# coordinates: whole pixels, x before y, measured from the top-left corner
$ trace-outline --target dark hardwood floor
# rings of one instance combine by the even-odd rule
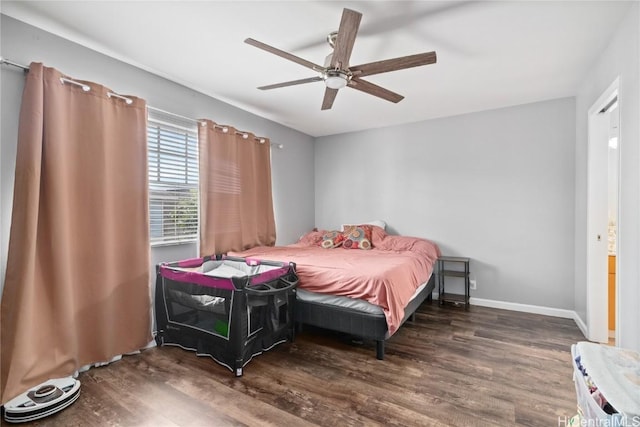
[[[468,312],[456,307],[427,302],[417,311],[415,323],[408,322],[387,342],[385,361],[376,360],[374,342],[357,343],[343,336],[319,330],[306,329],[296,337],[295,343],[284,343],[253,359],[245,368],[243,377],[235,378],[230,371],[208,358],[171,346],[150,349],[105,367],[93,369],[80,375],[82,386],[79,400],[61,413],[27,425],[40,426],[301,426],[310,425],[333,426],[365,425],[404,426],[559,426],[558,419],[567,420],[577,412],[569,345],[585,338],[572,320],[472,306]]]

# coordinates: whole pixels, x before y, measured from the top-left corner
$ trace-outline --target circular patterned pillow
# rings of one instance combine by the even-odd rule
[[[368,250],[372,248],[371,240],[372,232],[372,226],[368,225],[359,225],[357,226],[346,226],[343,233],[345,237],[345,241],[343,243],[343,248],[348,249],[359,249]]]
[[[343,244],[344,238],[344,234],[339,231],[332,230],[334,231],[329,231],[323,234],[322,239],[320,246],[326,249],[338,247]]]

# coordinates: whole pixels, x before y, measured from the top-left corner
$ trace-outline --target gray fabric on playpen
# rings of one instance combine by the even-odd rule
[[[173,300],[187,307],[201,310],[219,314],[226,314],[225,307],[225,298],[208,295],[194,295],[184,292],[172,289],[168,290]]]
[[[281,268],[281,266],[274,266],[258,264],[256,265],[248,265],[246,262],[226,260],[217,261],[211,260],[204,263],[203,262],[202,269],[203,274],[211,276],[224,278],[239,277],[252,276],[266,272],[275,269]]]

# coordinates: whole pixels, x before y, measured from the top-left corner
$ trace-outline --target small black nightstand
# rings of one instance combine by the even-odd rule
[[[470,259],[465,257],[441,256],[438,260],[438,280],[439,300],[441,305],[446,302],[461,303],[465,303],[465,309],[469,310],[470,286],[470,274],[469,267]],[[445,277],[455,277],[464,279],[464,295],[449,293],[445,292]]]

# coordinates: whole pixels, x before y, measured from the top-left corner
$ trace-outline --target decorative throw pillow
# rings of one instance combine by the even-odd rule
[[[345,226],[343,234],[345,239],[343,243],[343,248],[348,249],[360,249],[367,250],[372,249],[371,239],[372,239],[372,225],[358,225],[356,226]]]
[[[328,231],[322,235],[322,241],[320,242],[320,246],[326,249],[330,248],[334,248],[338,247],[343,244],[344,239],[344,235],[339,231],[334,230],[332,231]]]

